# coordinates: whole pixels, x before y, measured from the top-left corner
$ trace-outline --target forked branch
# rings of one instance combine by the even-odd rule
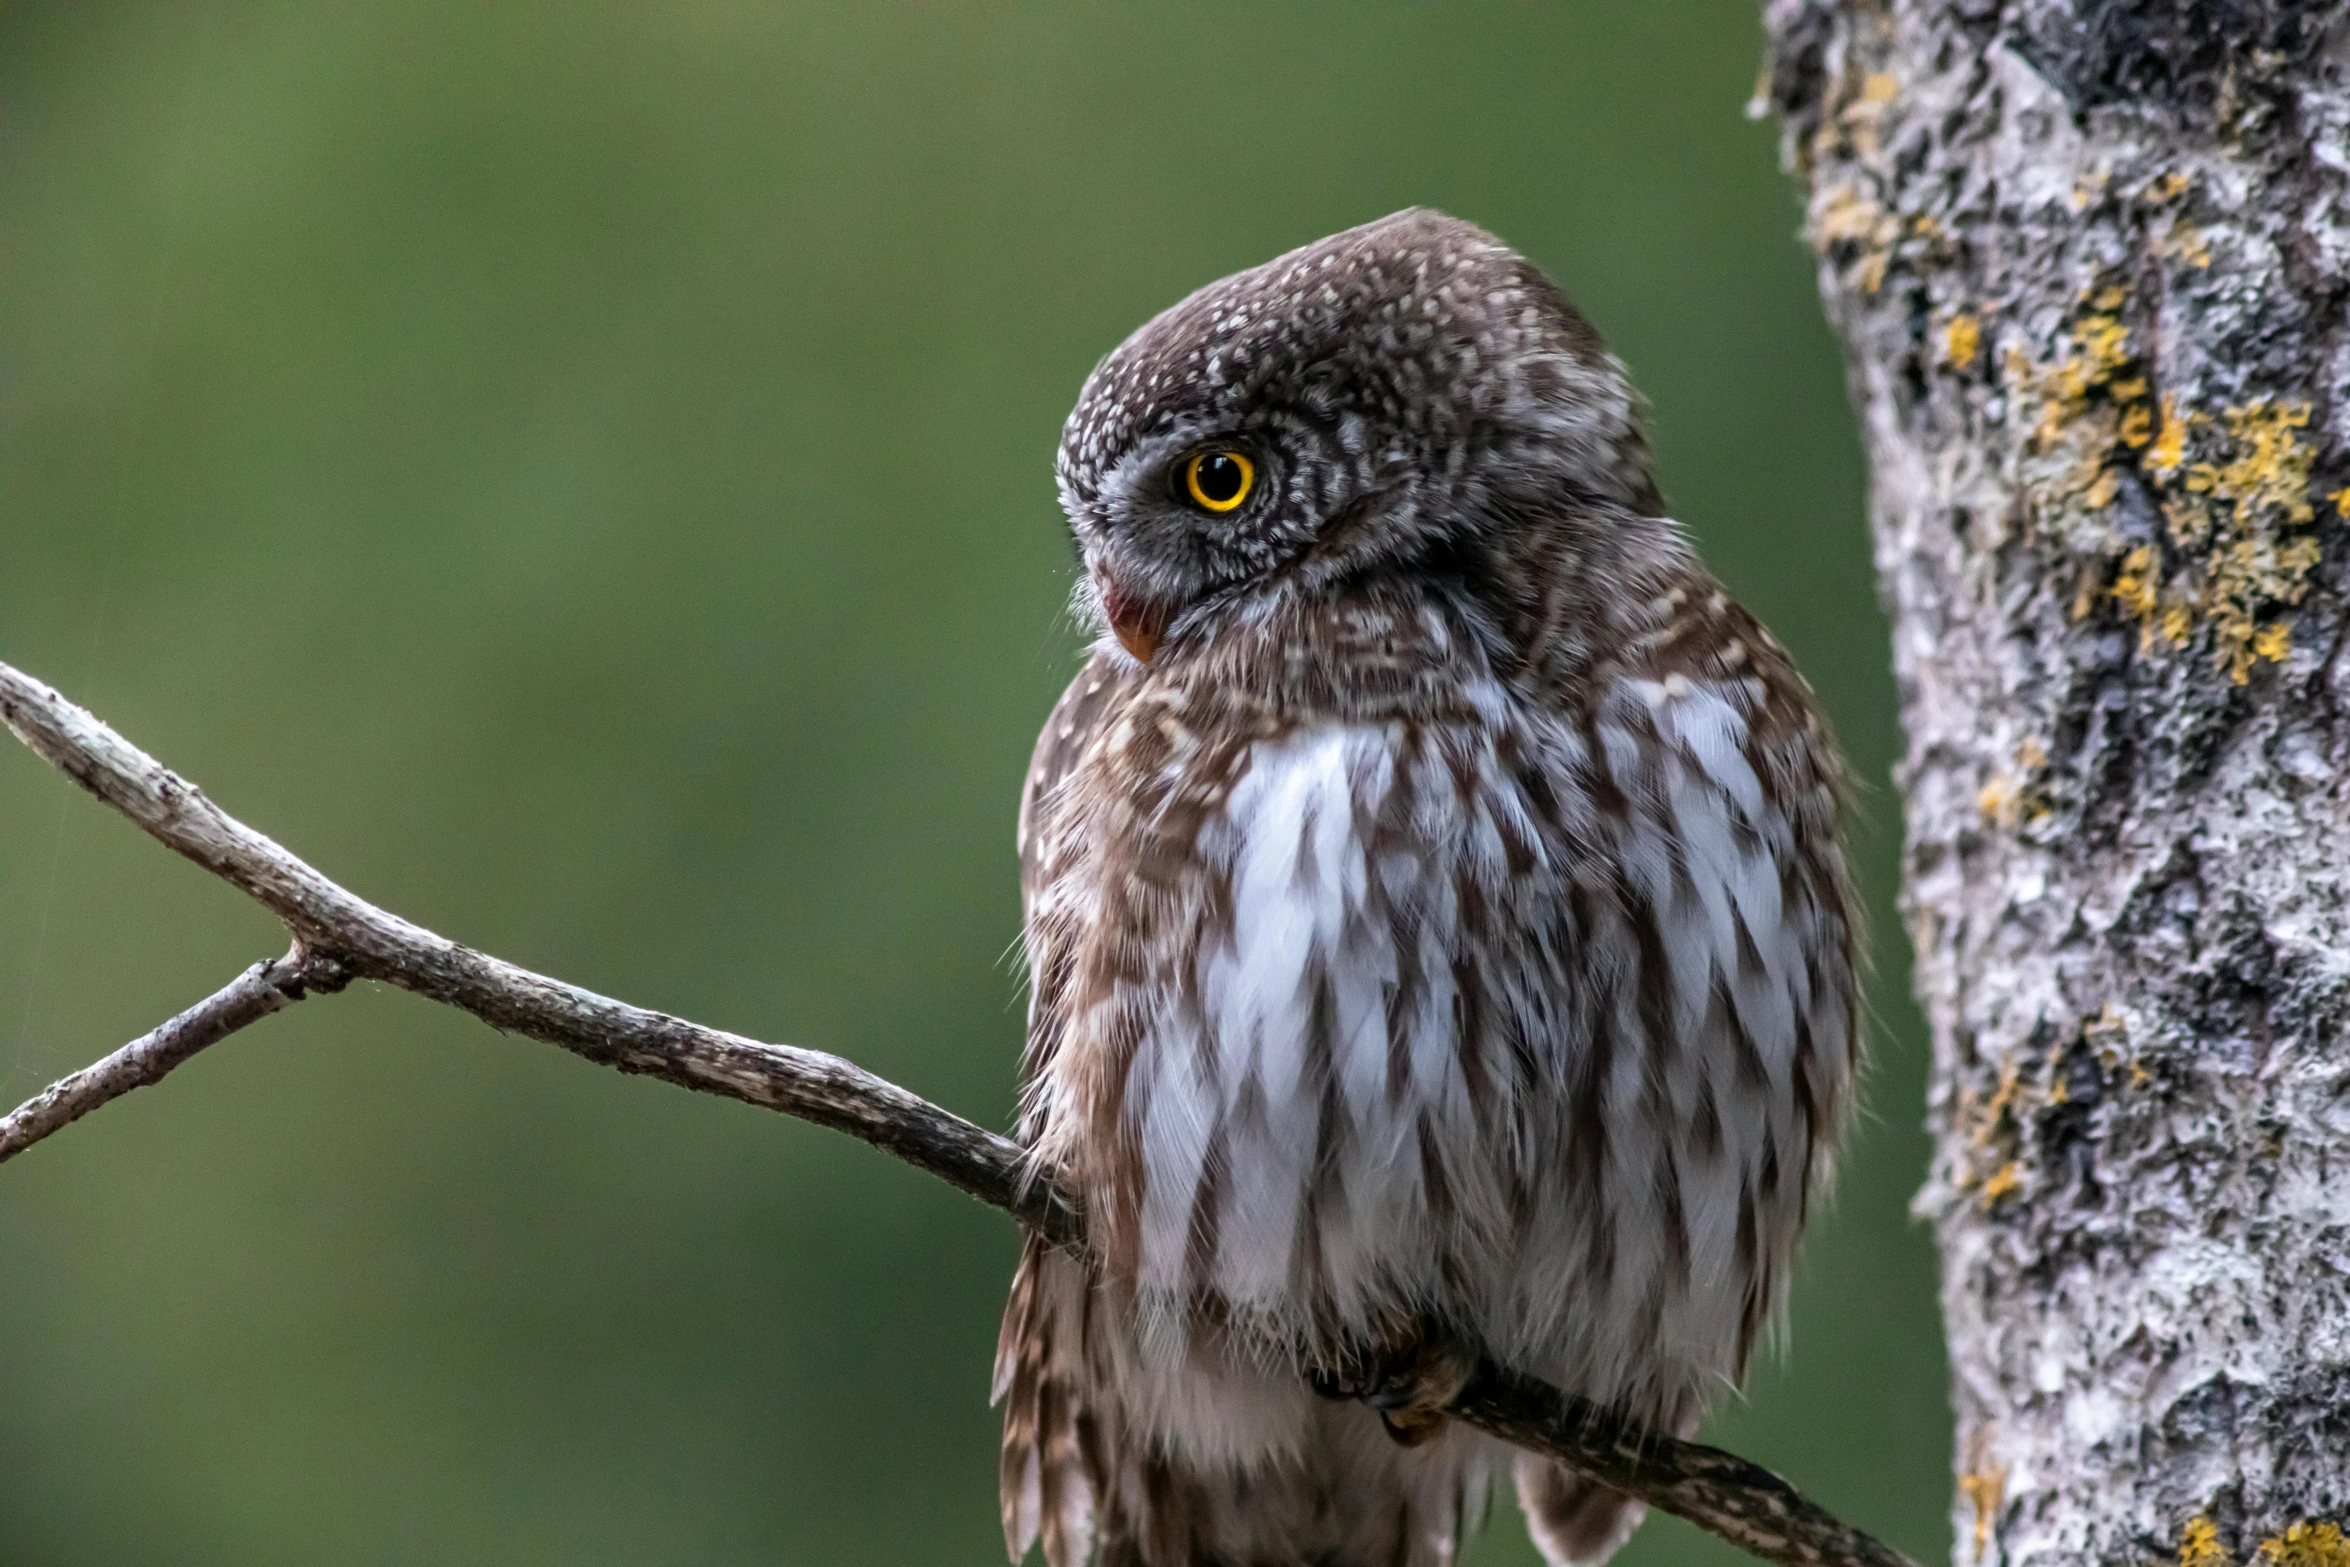
[[[756,1041],[629,1005],[508,964],[416,926],[355,896],[271,840],[224,813],[198,790],[45,684],[0,663],[0,720],[29,747],[165,845],[238,887],[281,919],[295,942],[286,956],[256,965],[211,997],[83,1071],[64,1078],[0,1120],[0,1162],[119,1095],[153,1082],[202,1049],[309,994],[336,991],[357,977],[381,981],[466,1011],[499,1029],[555,1044],[597,1063],[772,1109],[846,1132],[945,1180],[1063,1246],[1082,1244],[1082,1216],[1074,1201],[1028,1167],[1018,1146],[832,1054]],[[1908,1558],[1824,1512],[1767,1471],[1718,1449],[1633,1431],[1591,1403],[1498,1367],[1485,1366],[1452,1403],[1451,1414],[1482,1431],[1548,1456],[1783,1567],[1916,1567]]]

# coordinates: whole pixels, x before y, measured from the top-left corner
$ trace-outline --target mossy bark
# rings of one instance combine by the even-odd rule
[[[1933,1037],[1936,1164],[1917,1207],[1938,1229],[1958,1425],[1957,1560],[2115,1563],[2350,1559],[2337,1523],[2350,1508],[2350,674],[2343,656],[2350,493],[2350,8],[2273,0],[1773,1],[1765,96],[1780,118],[1871,457],[1874,534],[1906,724],[1907,914]]]

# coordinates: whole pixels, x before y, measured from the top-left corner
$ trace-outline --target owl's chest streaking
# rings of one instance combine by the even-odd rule
[[[1806,714],[1751,668],[1617,669],[1580,709],[1555,707],[1482,673],[1392,711],[1239,712],[1209,685],[1143,678],[1100,660],[1072,689],[1039,751],[1042,785],[1025,816],[1033,999],[1027,1136],[1087,1197],[1102,1265],[1148,1320],[1248,1320],[1289,1344],[1342,1346],[1415,1314],[1438,1313],[1498,1353],[1604,1398],[1632,1392],[1614,1366],[1678,1367],[1669,1380],[1735,1375],[1800,1220],[1808,1180],[1852,1068],[1851,976],[1829,761]]]

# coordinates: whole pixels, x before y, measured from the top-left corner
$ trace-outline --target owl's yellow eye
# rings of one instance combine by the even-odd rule
[[[1232,449],[1217,449],[1197,454],[1188,460],[1185,470],[1186,485],[1191,499],[1204,509],[1218,513],[1228,513],[1240,506],[1252,491],[1255,474],[1254,463],[1245,455]]]

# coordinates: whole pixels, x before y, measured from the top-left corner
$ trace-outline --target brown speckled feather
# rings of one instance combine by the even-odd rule
[[[1033,982],[1021,1138],[1088,1206],[1087,1254],[1025,1249],[998,1347],[1005,1534],[1015,1558],[1040,1543],[1051,1567],[1444,1567],[1511,1455],[1434,1414],[1468,1358],[1489,1355],[1669,1431],[1690,1431],[1714,1392],[1741,1377],[1828,1159],[1855,1066],[1854,952],[1838,835],[1840,767],[1805,686],[1777,644],[1708,577],[1660,509],[1623,373],[1555,288],[1480,230],[1418,211],[1340,235],[1205,289],[1144,327],[1091,377],[1063,441],[1060,482],[1084,569],[1077,608],[1105,633],[1040,737],[1020,817],[1026,944]],[[1636,1507],[1554,1469],[1522,1464],[1516,1482],[1537,1543],[1554,1564],[1603,1561],[1639,1521]]]

